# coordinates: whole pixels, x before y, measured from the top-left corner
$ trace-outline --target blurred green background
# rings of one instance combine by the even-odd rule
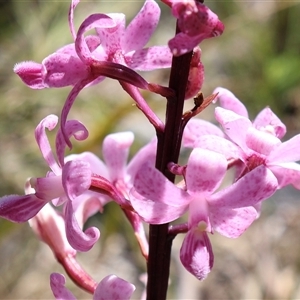
[[[298,133],[300,126],[299,112],[300,104],[300,38],[299,29],[300,3],[295,1],[206,1],[207,5],[218,14],[225,25],[225,33],[220,37],[204,41],[202,45],[202,59],[206,69],[203,93],[208,96],[216,86],[226,87],[247,105],[252,118],[266,106],[270,106],[288,127],[287,138]],[[25,180],[29,177],[43,176],[48,169],[40,154],[34,138],[34,129],[41,119],[51,113],[58,114],[71,88],[39,90],[32,90],[25,86],[12,70],[15,63],[26,60],[39,62],[65,44],[72,42],[67,20],[69,1],[0,1],[0,195],[22,193]],[[216,256],[214,269],[206,281],[199,283],[181,268],[178,258],[181,236],[174,242],[174,261],[172,265],[173,283],[170,290],[169,299],[300,299],[299,277],[300,257],[300,215],[299,192],[288,187],[263,206],[262,217],[238,240],[229,240],[216,235],[211,238]],[[45,299],[52,298],[49,286],[49,274],[54,271],[64,272],[56,263],[47,247],[37,241],[27,224],[13,224],[0,219],[0,299]],[[81,92],[69,116],[80,120],[89,128],[90,136],[86,142],[74,144],[73,154],[85,150],[93,151],[101,157],[101,142],[106,134],[123,130],[135,131],[136,139],[132,148],[132,154],[153,136],[153,130],[118,83],[108,78],[102,83]],[[99,280],[108,274],[112,273],[137,283],[138,289],[134,296],[138,299],[142,288],[137,279],[144,266],[142,259],[131,236],[130,228],[121,213],[112,205],[108,205],[104,215],[94,221],[101,229],[101,240],[89,254],[80,254],[79,258],[87,269]],[[143,1],[81,1],[75,13],[75,23],[77,28],[87,15],[96,12],[124,12],[129,22],[143,5]],[[175,23],[167,8],[161,5],[162,15],[159,27],[149,45],[164,44],[173,36]],[[157,96],[144,92],[151,106],[163,119],[165,100]],[[148,81],[168,85],[168,70],[143,74]],[[90,296],[80,292],[68,279],[68,285],[81,300]],[[201,117],[213,121],[213,108],[209,107]],[[187,103],[187,110],[193,104]]]

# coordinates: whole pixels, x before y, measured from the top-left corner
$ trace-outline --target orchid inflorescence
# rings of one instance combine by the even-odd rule
[[[100,281],[95,281],[76,261],[76,251],[88,252],[100,238],[100,231],[95,226],[82,230],[88,218],[99,212],[105,213],[105,205],[112,201],[116,202],[131,224],[142,254],[148,264],[147,299],[163,299],[166,293],[170,262],[166,255],[171,249],[171,241],[180,233],[185,235],[180,251],[180,259],[184,267],[199,280],[205,279],[213,267],[214,257],[209,235],[217,232],[228,238],[238,238],[259,216],[261,204],[278,190],[290,184],[300,190],[300,166],[296,163],[299,159],[300,134],[285,142],[281,141],[286,132],[286,127],[269,107],[262,110],[253,122],[248,118],[247,109],[231,92],[223,88],[216,88],[210,96],[204,99],[200,91],[204,78],[204,72],[199,45],[204,39],[222,35],[224,27],[218,16],[202,3],[192,0],[163,0],[177,20],[176,36],[170,38],[168,45],[144,48],[155,30],[160,18],[160,8],[154,0],[146,0],[140,11],[126,28],[124,13],[107,14],[97,13],[88,16],[76,31],[73,21],[74,11],[80,1],[72,0],[69,12],[69,25],[74,42],[59,49],[39,63],[27,61],[16,64],[14,71],[26,85],[33,89],[73,86],[63,106],[60,119],[51,113],[36,126],[35,137],[43,157],[50,169],[43,178],[30,178],[25,184],[25,195],[10,195],[0,198],[0,216],[13,222],[28,222],[38,237],[49,246],[72,280],[83,289],[93,294],[93,299],[130,299],[135,289],[134,285],[114,275],[109,275]],[[90,152],[65,156],[66,147],[72,148],[71,138],[81,141],[88,138],[88,130],[80,121],[67,119],[69,112],[81,90],[90,85],[103,84],[105,77],[116,79],[135,102],[137,107],[154,127],[156,136],[127,162],[130,148],[134,140],[133,132],[110,133],[103,141],[102,160]],[[167,98],[166,121],[162,121],[144,99],[140,89],[146,90]],[[136,71],[148,71],[171,67],[169,87],[147,81]],[[65,286],[65,279],[62,274],[54,273],[50,276],[51,288],[56,299],[76,299]],[[212,102],[216,103],[215,118],[219,126],[195,117]],[[181,148],[191,149],[186,165],[178,165],[178,159]],[[55,149],[51,149],[46,130],[53,130],[57,127]],[[229,169],[233,171],[233,181],[224,188],[220,188]],[[194,108],[187,112],[183,113],[183,102],[194,97]],[[149,241],[145,232],[143,223],[150,224]],[[158,248],[167,252],[156,255]],[[96,34],[85,34],[92,29]],[[187,213],[187,222],[181,217]],[[159,229],[160,235],[154,234]],[[170,223],[177,220],[176,225]]]

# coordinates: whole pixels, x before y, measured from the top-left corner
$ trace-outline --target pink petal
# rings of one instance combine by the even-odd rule
[[[242,102],[236,98],[234,94],[228,90],[224,88],[218,87],[213,92],[213,94],[218,93],[218,95],[214,102],[217,102],[219,99],[220,106],[225,109],[230,110],[235,113],[246,118],[248,118],[248,112],[246,108]]]
[[[290,184],[292,184],[296,189],[300,190],[300,165],[296,163],[281,163],[283,164],[273,165],[268,165],[268,167],[273,173],[276,177],[278,181],[278,189],[280,189]]]
[[[37,63],[32,61],[23,61],[25,62],[17,63],[14,67],[14,71],[21,79],[26,85],[33,89],[42,89],[47,87],[47,86],[44,82],[45,70],[42,64]]]
[[[103,156],[109,172],[110,177],[109,179],[113,182],[119,179],[124,179],[125,175],[125,169],[129,152],[130,146],[132,145],[134,138],[134,133],[127,131],[129,132],[124,132],[112,134],[106,136],[103,142]]]
[[[122,13],[111,13],[106,15],[113,20],[114,24],[112,27],[108,27],[98,26],[95,28],[98,35],[101,41],[100,49],[102,48],[101,52],[105,52],[107,56],[107,60],[113,61],[122,64],[124,64],[121,52],[122,51],[121,42],[122,38],[125,34],[126,16]],[[121,55],[117,54],[119,51]]]
[[[280,140],[286,133],[286,127],[281,121],[272,111],[268,106],[267,108],[263,109],[257,116],[253,122],[253,125],[259,130],[267,130],[270,125],[274,131],[275,136],[279,138]]]
[[[62,181],[62,177],[60,176],[56,176],[52,173],[53,174],[49,173],[47,177],[41,178],[32,178],[30,179],[30,183],[31,187],[35,190],[35,195],[40,199],[42,199],[46,201],[50,201],[54,199],[65,195],[65,192],[63,188]]]
[[[300,159],[300,153],[299,149],[300,145],[300,133],[292,138],[276,147],[267,158],[267,164],[272,164],[288,162],[292,162],[299,161]]]
[[[227,160],[232,159],[240,159],[244,161],[245,159],[245,155],[237,145],[226,139],[218,136],[210,135],[203,135],[194,141],[193,148],[200,148],[205,149],[219,153],[223,155]]]
[[[76,7],[80,1],[81,0],[72,0],[70,5],[68,17],[69,25],[70,30],[74,40],[76,39],[76,31],[74,27],[74,21],[73,23],[74,17],[74,11]]]
[[[134,19],[130,23],[127,27],[124,35],[121,41],[121,45],[124,52],[126,53],[130,51],[141,49],[146,45],[156,28],[160,17],[160,9],[157,3],[153,0],[146,0],[144,5]]]
[[[273,195],[277,188],[278,184],[277,179],[269,169],[263,165],[262,165],[255,168],[255,169],[248,173],[230,186],[210,196],[207,200],[212,210],[217,207],[232,208],[238,208],[252,206],[268,198]]]
[[[142,71],[150,71],[156,69],[164,68],[168,68],[171,66],[172,56],[169,47],[165,46],[154,46],[147,48],[143,49],[139,49],[133,52],[129,52],[128,54],[125,54],[125,58],[127,65],[131,68],[135,70]]]
[[[58,88],[72,85],[73,86],[78,82],[88,77],[90,71],[88,67],[76,56],[72,56],[68,54],[58,53],[54,53],[44,59],[42,63],[45,67],[46,73],[44,77],[44,83],[47,87],[51,87]]]
[[[64,275],[57,273],[52,273],[50,276],[50,284],[52,292],[56,300],[76,300],[75,296],[65,287],[66,280]]]
[[[142,165],[146,162],[150,162],[154,167],[155,163],[156,153],[157,144],[157,140],[158,139],[154,138],[146,145],[139,150],[133,157],[127,167],[127,175],[129,176],[128,181],[132,182],[141,166]]]
[[[142,196],[147,199],[157,202],[172,206],[179,206],[179,207],[187,205],[191,200],[188,194],[184,191],[177,187],[172,183],[160,172],[151,164],[149,162],[145,162],[140,168],[135,177],[134,182],[134,187],[137,192]]]
[[[212,232],[211,226],[209,218],[208,211],[209,210],[207,202],[204,196],[198,196],[196,199],[196,197],[191,201],[189,205],[189,209],[188,224],[189,228],[196,226],[200,224],[205,224],[205,230],[208,232]]]
[[[280,146],[281,142],[278,138],[269,133],[262,131],[260,131],[253,127],[250,127],[247,132],[246,135],[246,144],[250,149],[254,150],[254,151],[264,155],[267,156],[271,153],[273,149],[277,149]]]
[[[24,195],[25,196],[13,195],[5,196],[0,198],[0,216],[10,221],[18,223],[25,222],[35,216],[49,201],[44,201],[38,198],[34,194]]]
[[[221,125],[223,129],[230,139],[237,144],[237,145],[241,147],[244,152],[247,152],[248,148],[246,144],[245,138],[245,134],[252,125],[252,124],[250,120],[235,113],[229,110],[224,109],[218,106],[215,110],[215,116],[217,120]]]
[[[114,275],[109,275],[102,279],[98,285],[95,291],[93,298],[95,300],[121,300],[119,299],[125,300],[129,300],[133,293],[135,289],[134,285]]]
[[[204,135],[214,135],[222,137],[224,137],[224,134],[220,128],[210,122],[206,121],[207,120],[198,119],[194,118],[196,119],[191,119],[187,124],[184,130],[183,139],[183,145],[186,147],[194,148],[195,139],[196,140]]]
[[[89,133],[85,126],[80,122],[76,120],[70,120],[65,123],[64,128],[65,135],[69,138],[73,136],[77,140],[81,141],[87,139]],[[61,166],[64,166],[66,142],[65,137],[61,129],[59,129],[56,136],[55,147],[56,145],[56,152],[58,160]]]
[[[231,238],[237,238],[257,219],[258,215],[257,210],[253,207],[245,207],[233,209],[229,209],[225,207],[219,206],[214,206],[210,211],[209,217],[211,224],[212,228],[222,235]]]
[[[83,152],[79,154],[72,154],[65,157],[65,162],[71,161],[74,160],[79,160],[87,162],[91,165],[90,166],[92,173],[100,175],[106,178],[108,178],[108,173],[107,168],[103,161],[97,156],[94,153],[90,152]]]
[[[206,232],[201,230],[196,227],[194,227],[189,230],[184,239],[182,246],[180,250],[180,259],[184,267],[193,275],[199,280],[205,279],[213,266],[214,260],[214,256],[212,251],[212,247]]]
[[[84,252],[89,251],[94,245],[100,237],[100,231],[95,227],[91,227],[87,229],[83,232],[78,223],[75,217],[72,206],[72,201],[68,201],[66,204],[65,209],[66,234],[68,241],[72,247],[76,250]]]
[[[84,20],[80,27],[79,27],[76,39],[75,44],[76,51],[81,60],[87,65],[91,65],[93,61],[92,57],[91,56],[91,52],[86,42],[85,38],[84,33],[92,29],[97,28],[112,28],[116,25],[114,20],[108,16],[104,14],[92,14]]]
[[[167,223],[173,221],[177,219],[185,213],[188,208],[188,205],[176,206],[171,205],[158,202],[144,198],[140,195],[138,195],[133,189],[131,192],[130,201],[134,209],[142,219],[146,222],[150,224],[162,224]]]
[[[91,185],[91,178],[92,174],[89,162],[74,160],[73,161],[67,162],[64,166],[62,172],[62,180],[65,191],[69,198],[72,200],[83,193],[88,190]]]
[[[78,197],[74,200],[72,201],[73,211],[74,209],[76,219],[79,225],[79,226],[83,227],[84,223],[88,220],[88,218],[94,215],[99,212],[103,212],[103,207],[106,203],[112,200],[105,196],[94,192],[88,191],[82,195]]]
[[[86,78],[88,79],[79,82],[73,87],[68,96],[62,109],[61,116],[61,130],[64,136],[66,144],[68,145],[71,150],[72,146],[72,145],[69,139],[68,134],[66,131],[65,124],[66,124],[68,115],[71,108],[76,98],[81,90],[92,81],[94,80],[90,78]]]
[[[46,127],[49,131],[52,131],[55,127],[58,121],[58,117],[54,115],[49,115],[40,122],[35,131],[35,137],[38,145],[42,154],[48,165],[56,175],[60,175],[61,173],[61,169],[56,162],[50,146],[50,144],[45,131]]]
[[[199,45],[199,41],[198,37],[191,37],[186,34],[181,32],[182,33],[175,34],[177,35],[168,42],[169,49],[170,47],[171,52],[174,56],[178,56],[182,55],[191,51],[197,46]]]
[[[188,193],[192,195],[205,195],[210,194],[216,190],[220,185],[226,173],[227,169],[227,162],[226,158],[222,155],[205,149],[195,148],[192,152],[189,158],[186,170],[186,182]]]

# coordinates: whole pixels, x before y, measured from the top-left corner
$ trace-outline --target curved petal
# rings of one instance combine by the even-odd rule
[[[154,167],[155,163],[156,153],[157,144],[157,140],[158,139],[154,138],[146,145],[139,150],[133,157],[127,167],[127,173],[128,179],[127,177],[127,182],[132,181],[135,177],[142,164],[146,162],[150,162]]]
[[[114,22],[114,26],[110,27],[97,26],[95,29],[101,41],[101,46],[103,50],[109,58],[107,59],[113,61],[123,64],[123,60],[122,55],[116,54],[121,51],[121,42],[122,38],[125,33],[126,18],[123,13],[110,13],[106,15],[111,18]]]
[[[47,201],[50,201],[54,199],[65,195],[65,192],[63,188],[62,181],[62,177],[60,176],[47,176],[49,177],[39,178],[30,178],[29,182],[31,186],[35,191],[35,195],[40,199]]]
[[[93,299],[96,300],[117,300],[121,299],[124,300],[129,300],[133,293],[135,289],[134,285],[114,275],[108,275],[100,281],[94,293]]]
[[[169,205],[164,203],[158,202],[144,198],[140,195],[139,195],[132,189],[130,197],[130,201],[134,209],[141,218],[146,222],[150,224],[162,224],[174,221],[184,214],[188,208],[188,205],[176,206]]]
[[[130,51],[141,49],[146,45],[156,28],[159,21],[160,15],[160,9],[157,3],[153,0],[146,0],[143,6],[139,12],[126,28],[125,33],[121,41],[121,46],[124,52],[126,53]]]
[[[88,220],[88,218],[94,215],[99,212],[102,212],[104,204],[109,201],[108,199],[104,200],[105,196],[99,195],[99,197],[97,193],[88,191],[83,194],[72,201],[73,211],[74,209],[76,219],[79,225],[79,226],[83,227],[84,223]]]
[[[155,203],[159,202],[167,205],[174,206],[183,206],[188,205],[191,200],[190,196],[184,191],[177,187],[172,183],[159,171],[151,164],[149,162],[145,162],[140,168],[135,177],[134,182],[134,187],[137,192],[145,198],[155,202]]]
[[[95,227],[91,227],[85,230],[85,232],[82,231],[76,219],[74,214],[72,205],[72,201],[67,201],[66,204],[65,209],[66,231],[66,235],[69,242],[72,247],[76,250],[84,252],[89,251],[94,245],[100,237],[100,231]]]
[[[260,154],[267,156],[271,153],[273,149],[277,149],[280,146],[281,142],[278,138],[269,133],[262,131],[260,131],[253,127],[250,127],[247,131],[245,135],[246,135],[246,145],[251,149]],[[299,157],[300,159],[300,154]]]
[[[76,7],[80,1],[81,0],[72,0],[70,6],[68,16],[69,27],[74,40],[76,39],[76,31],[74,27],[74,21],[73,23],[74,17],[74,11]]]
[[[67,120],[64,128],[66,136],[67,134],[68,140],[73,135],[75,139],[80,141],[84,140],[88,137],[89,133],[86,127],[80,122],[76,120],[69,120],[68,122]],[[61,129],[59,129],[56,136],[56,141],[55,143],[58,160],[61,166],[65,165],[64,164],[65,157],[64,157],[66,145],[66,141]]]
[[[125,59],[127,66],[135,70],[142,71],[149,71],[157,69],[166,68],[170,68],[172,60],[172,54],[170,51],[169,47],[165,46],[152,46],[152,47],[141,49],[125,54]]]
[[[65,163],[69,161],[78,160],[84,161],[89,163],[92,173],[100,175],[108,179],[108,171],[106,166],[102,160],[92,152],[83,152],[79,154],[72,154],[65,157]]]
[[[66,143],[71,150],[72,146],[72,145],[66,131],[65,125],[67,121],[67,117],[72,106],[75,100],[79,93],[85,86],[93,81],[93,79],[89,78],[86,79],[77,83],[73,88],[69,94],[66,100],[61,113],[61,120],[60,124],[61,126],[61,130],[64,136]]]
[[[75,42],[75,47],[77,54],[82,61],[83,62],[87,65],[91,65],[93,61],[91,54],[91,52],[86,42],[85,35],[84,37],[85,32],[95,28],[112,28],[117,25],[116,24],[114,20],[107,15],[103,14],[92,14],[85,19],[79,28]]]
[[[237,114],[246,118],[248,118],[248,112],[246,108],[242,102],[238,99],[237,99],[233,93],[226,89],[221,87],[217,87],[213,92],[213,94],[218,93],[218,94],[214,102],[217,102],[219,99],[220,106],[225,109],[229,110],[236,113]]]
[[[262,130],[267,131],[271,128],[271,130],[274,134],[274,135],[280,139],[286,134],[286,127],[281,121],[273,112],[269,107],[267,107],[261,111],[257,116],[253,122],[253,124],[258,130]]]
[[[25,222],[35,216],[49,201],[44,201],[38,198],[34,194],[30,194],[21,196],[17,195],[11,195],[5,196],[0,198],[0,216],[10,221],[18,223]]]
[[[277,188],[278,184],[277,179],[269,169],[263,165],[262,165],[255,168],[255,169],[248,173],[230,186],[210,196],[207,200],[211,209],[215,209],[216,207],[231,208],[238,208],[252,206],[268,198],[273,195]]]
[[[182,246],[180,250],[180,259],[184,267],[193,275],[199,280],[205,279],[212,268],[214,261],[214,257],[211,244],[206,232],[201,230],[194,226],[191,230],[189,230],[184,239]]]
[[[276,147],[270,154],[267,159],[267,164],[274,164],[279,163],[292,162],[299,161],[300,159],[300,150],[299,152],[300,144],[300,133],[292,138]]]
[[[13,71],[17,74],[26,85],[33,89],[42,89],[48,87],[45,83],[44,80],[45,75],[46,71],[43,65],[35,62],[33,61],[26,61],[18,63],[17,63],[14,67]]]
[[[74,161],[67,162],[64,166],[62,172],[62,180],[64,188],[68,198],[72,200],[83,193],[88,190],[91,185],[91,180],[92,174],[89,162],[82,161],[72,160]]]
[[[240,159],[244,162],[246,158],[244,153],[237,145],[226,139],[218,136],[208,135],[203,135],[194,141],[193,148],[201,148],[216,152],[221,154],[225,156],[227,160],[232,159]]]
[[[224,131],[230,139],[243,149],[243,151],[247,153],[248,148],[246,144],[245,138],[245,134],[252,125],[251,121],[248,119],[233,112],[229,110],[224,109],[218,106],[215,110],[215,116],[217,120],[221,125],[222,126]]]
[[[208,121],[196,118],[195,119],[191,119],[187,124],[184,130],[183,137],[183,145],[186,147],[194,148],[195,139],[196,140],[204,135],[213,135],[221,137],[225,137],[223,132],[219,127]]]
[[[227,162],[226,158],[222,155],[205,149],[195,148],[192,152],[190,156],[187,164],[186,173],[185,179],[186,179],[187,190],[189,194],[194,195],[209,195],[217,189],[220,185],[226,173],[227,169]]]
[[[123,179],[125,176],[125,169],[129,152],[130,147],[134,140],[134,133],[127,131],[129,132],[124,132],[111,134],[106,136],[103,142],[103,151],[102,149],[104,159],[108,169],[110,177],[109,179],[113,182],[119,179]]]
[[[54,129],[58,122],[58,117],[54,115],[49,115],[41,121],[35,130],[35,137],[38,145],[42,154],[48,165],[56,175],[60,175],[61,173],[61,169],[56,162],[50,146],[50,144],[45,131],[46,127],[50,132]]]
[[[50,286],[53,294],[56,300],[76,300],[75,296],[65,287],[66,280],[64,275],[57,273],[52,273],[50,276]]]
[[[296,163],[281,163],[283,164],[273,165],[268,165],[268,167],[273,173],[276,177],[278,181],[278,189],[280,189],[290,184],[292,184],[296,189],[300,190],[300,165]]]
[[[168,45],[171,51],[171,52],[174,56],[178,56],[182,55],[191,51],[197,46],[199,45],[199,41],[198,37],[191,37],[188,35],[182,32],[180,32],[173,38],[168,42]]]
[[[210,211],[209,218],[213,229],[222,235],[229,238],[237,238],[257,219],[258,215],[257,210],[253,207],[245,207],[233,209],[229,209],[225,207],[219,206],[214,206]]]

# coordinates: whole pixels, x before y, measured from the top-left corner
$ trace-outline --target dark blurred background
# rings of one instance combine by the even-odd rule
[[[247,107],[252,119],[263,107],[270,106],[288,127],[287,139],[298,133],[300,125],[300,39],[299,28],[300,4],[296,1],[208,1],[204,2],[223,20],[226,29],[221,37],[202,42],[202,59],[206,69],[203,93],[208,96],[216,86],[229,88]],[[0,195],[22,193],[25,180],[29,177],[43,177],[48,169],[40,154],[34,138],[34,129],[41,119],[51,113],[58,114],[71,88],[39,90],[32,90],[25,86],[12,70],[15,63],[26,60],[41,62],[44,58],[72,40],[67,21],[69,1],[0,1]],[[174,245],[174,260],[172,264],[172,282],[168,299],[300,299],[299,277],[300,257],[300,218],[299,191],[289,187],[279,192],[263,205],[261,216],[243,236],[236,240],[231,240],[215,235],[211,237],[216,257],[213,270],[206,281],[200,283],[182,269],[178,260],[178,253],[183,236],[176,238]],[[0,299],[53,299],[49,285],[49,274],[54,271],[64,272],[54,259],[50,250],[37,240],[27,224],[14,224],[0,219]],[[88,150],[101,156],[101,142],[108,133],[123,130],[133,130],[136,136],[131,155],[154,135],[153,130],[118,84],[107,78],[103,83],[86,89],[81,92],[71,111],[70,117],[79,119],[89,128],[90,136],[86,142],[74,144],[73,154]],[[134,295],[137,300],[143,287],[138,282],[138,277],[145,267],[125,218],[113,204],[109,204],[102,215],[96,216],[93,221],[101,229],[101,240],[89,254],[79,254],[79,259],[98,281],[108,274],[113,273],[137,284],[138,290]],[[130,21],[143,5],[143,1],[81,1],[75,13],[75,23],[77,28],[87,15],[96,12],[124,12]],[[167,8],[161,5],[162,13],[160,25],[149,45],[164,44],[173,36],[175,23]],[[168,69],[144,74],[148,81],[168,85]],[[163,118],[165,100],[148,93],[143,93],[153,108]],[[81,292],[67,279],[68,285],[79,299],[92,298],[87,294]],[[213,107],[209,107],[201,117],[213,121]],[[187,109],[193,105],[187,102]],[[53,142],[54,133],[50,135]]]

